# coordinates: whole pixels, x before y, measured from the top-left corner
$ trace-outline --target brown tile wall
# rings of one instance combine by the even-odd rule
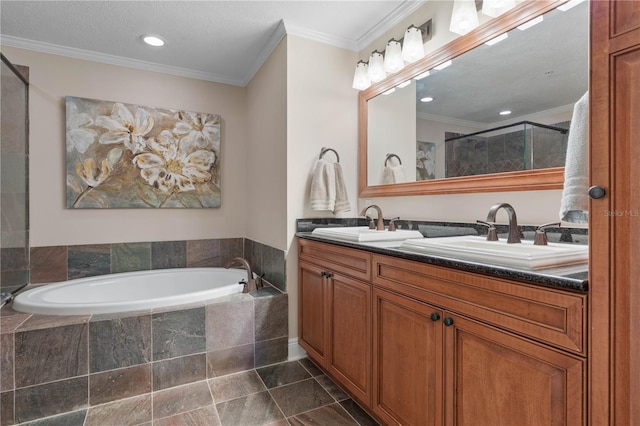
[[[192,411],[212,404],[207,379],[285,361],[287,354],[287,295],[270,286],[251,295],[241,294],[202,306],[179,307],[171,311],[107,315],[58,317],[24,314],[13,311],[9,304],[0,311],[1,334],[0,339],[0,403],[2,407],[0,425],[10,425],[52,416],[61,424],[139,424]]]

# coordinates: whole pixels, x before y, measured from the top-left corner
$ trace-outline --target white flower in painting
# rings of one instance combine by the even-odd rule
[[[82,163],[77,162],[75,166],[76,174],[90,187],[95,188],[104,182],[107,178],[111,176],[111,170],[106,159],[102,161],[100,169],[92,158],[88,158]]]
[[[212,177],[209,171],[215,160],[215,154],[211,151],[201,149],[191,152],[185,149],[185,145],[176,140],[169,130],[164,130],[157,138],[153,138],[148,141],[148,146],[152,152],[141,153],[135,156],[132,161],[141,169],[140,174],[149,184],[165,193],[192,191],[196,189],[195,184],[204,183],[210,181]]]
[[[135,154],[144,151],[146,144],[145,135],[150,132],[154,124],[154,120],[147,111],[141,108],[136,109],[135,118],[126,106],[121,103],[115,103],[113,106],[111,116],[101,116],[97,118],[95,124],[108,130],[100,138],[99,143],[108,145],[121,143]]]
[[[177,122],[173,131],[174,134],[182,138],[182,144],[185,144],[187,149],[217,149],[219,138],[219,117],[214,115],[187,112],[179,113],[183,120]]]
[[[97,135],[95,131],[86,127],[94,125],[93,119],[86,113],[78,113],[77,105],[71,102],[67,103],[66,133],[67,147],[67,152],[72,152],[74,148],[81,153],[85,153],[91,144],[93,144]]]

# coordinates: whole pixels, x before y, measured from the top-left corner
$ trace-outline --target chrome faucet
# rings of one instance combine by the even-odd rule
[[[244,283],[243,293],[248,293],[257,290],[256,282],[253,277],[252,269],[249,263],[245,258],[239,257],[235,257],[228,262],[225,268],[229,268],[235,263],[240,263],[246,269],[248,276],[248,281]]]
[[[365,216],[367,211],[372,208],[376,209],[377,213],[377,221],[376,230],[380,231],[384,231],[385,229],[384,225],[384,221],[381,209],[379,206],[373,204],[364,208],[360,214],[361,216]]]
[[[491,207],[487,216],[486,222],[491,223],[495,223],[496,214],[499,209],[504,208],[508,215],[509,225],[509,231],[507,243],[509,244],[516,243],[521,243],[520,232],[518,227],[515,209],[511,205],[507,203],[497,203]]]

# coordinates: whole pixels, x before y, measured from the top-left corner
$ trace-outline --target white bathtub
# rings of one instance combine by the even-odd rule
[[[247,271],[242,269],[208,268],[183,268],[132,272],[98,276],[78,279],[36,287],[18,294],[13,303],[13,309],[21,312],[50,315],[64,315],[97,314],[138,311],[188,304],[242,292],[243,286],[238,283],[247,279]]]

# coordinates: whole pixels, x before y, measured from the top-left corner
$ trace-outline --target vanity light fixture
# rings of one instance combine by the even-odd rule
[[[164,46],[165,42],[164,39],[157,35],[151,34],[144,34],[140,36],[140,40],[141,40],[146,44],[150,46],[156,47],[160,47]]]
[[[419,100],[424,103],[432,102],[435,99],[432,97],[424,97]]]
[[[503,33],[503,34],[494,38],[490,40],[485,43],[486,45],[491,46],[500,42],[508,38],[508,33]]]
[[[429,76],[430,75],[430,71],[426,71],[420,74],[413,78],[416,80],[420,80]]]
[[[570,0],[570,1],[562,5],[557,7],[557,9],[564,12],[583,2],[585,0]]]
[[[391,39],[386,46],[384,57],[384,69],[387,73],[392,74],[397,72],[404,68],[404,62],[402,56],[402,47],[400,42],[394,39]]]
[[[406,87],[411,84],[411,80],[408,80],[404,82],[397,85],[396,87],[398,88],[402,88]]]
[[[452,65],[452,61],[450,60],[447,61],[442,63],[435,67],[433,68],[436,70],[442,70]]]
[[[396,88],[394,88],[396,87],[392,88],[382,93],[384,95],[388,95],[393,93],[394,91],[395,93]]]
[[[355,89],[360,90],[364,90],[371,86],[371,81],[368,75],[368,63],[361,60],[356,65],[356,67],[352,87]]]
[[[460,35],[464,35],[479,26],[479,21],[477,13],[475,0],[454,0],[454,1],[449,30]]]
[[[515,7],[516,3],[515,0],[483,0],[482,13],[487,16],[494,18],[499,16]]]
[[[404,43],[402,49],[402,59],[408,63],[412,63],[425,57],[424,44],[422,37],[422,30],[412,24],[405,32],[404,37]]]
[[[541,15],[517,27],[519,30],[523,31],[543,21],[544,17]]]
[[[500,112],[499,111],[499,115],[506,116],[511,114],[513,112],[509,110],[505,110]]]
[[[370,54],[371,55],[369,59],[368,76],[371,82],[377,82],[382,80],[386,77],[386,73],[384,69],[384,58],[382,53],[376,50]]]

